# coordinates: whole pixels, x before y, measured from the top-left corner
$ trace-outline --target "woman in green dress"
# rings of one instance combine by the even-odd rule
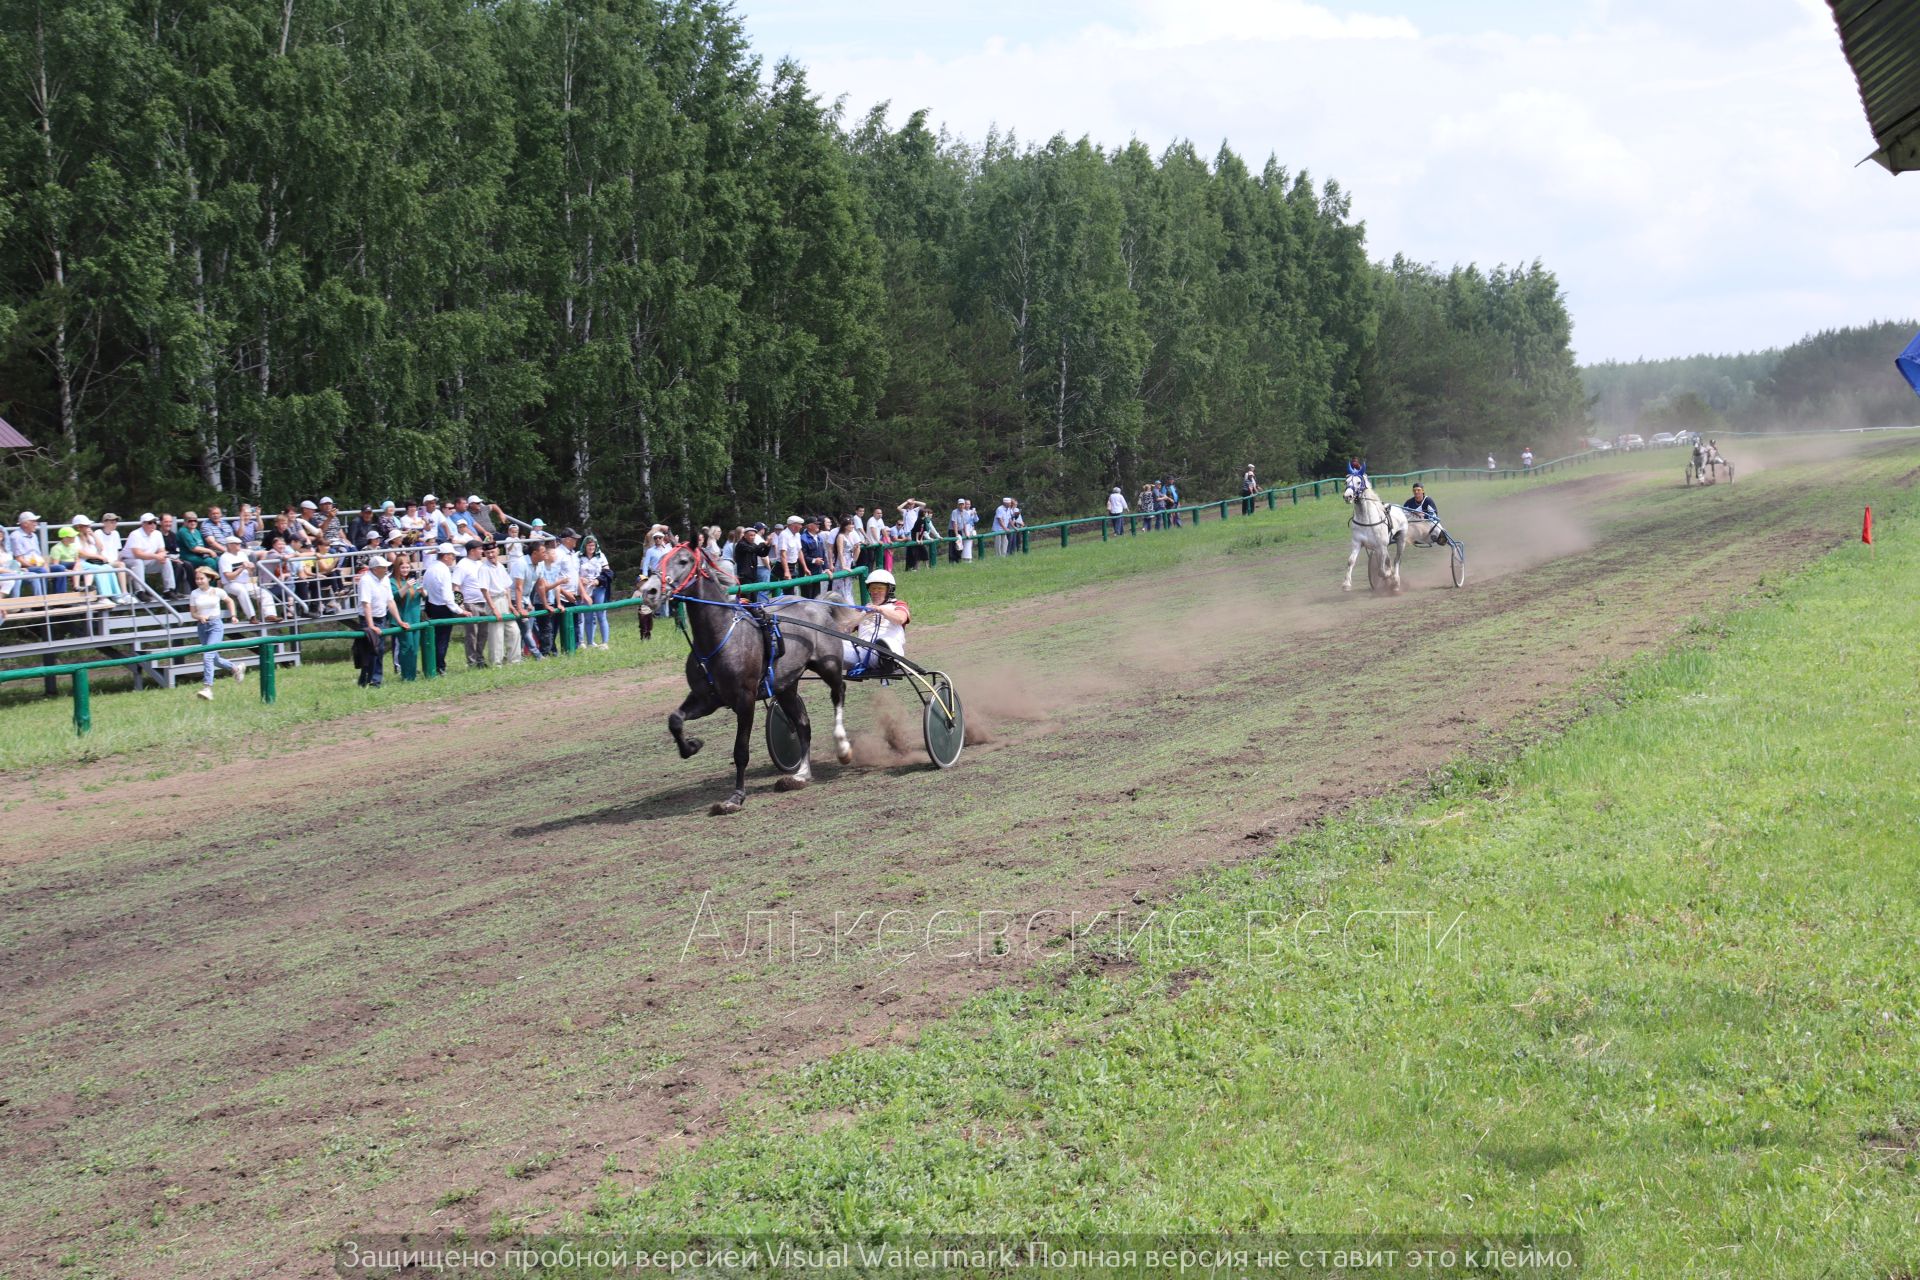
[[[418,626],[424,619],[425,596],[420,577],[420,566],[414,554],[397,555],[392,581],[394,599],[401,619],[409,625],[401,632],[394,649],[394,658],[402,679],[409,681],[416,679],[421,639],[428,632]]]

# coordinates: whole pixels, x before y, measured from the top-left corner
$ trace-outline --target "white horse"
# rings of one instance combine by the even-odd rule
[[[1370,584],[1376,580],[1390,585],[1392,592],[1401,591],[1399,557],[1406,539],[1408,520],[1404,508],[1383,503],[1364,475],[1354,475],[1348,479],[1342,498],[1356,508],[1351,518],[1351,547],[1343,591],[1351,591],[1354,566],[1363,551],[1368,556]]]

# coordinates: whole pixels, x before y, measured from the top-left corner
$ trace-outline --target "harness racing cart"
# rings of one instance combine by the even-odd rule
[[[922,704],[923,741],[932,764],[941,769],[951,768],[958,761],[964,745],[965,726],[962,702],[949,677],[943,672],[918,665],[879,642],[851,638],[856,663],[844,673],[849,682],[879,681],[884,687],[899,679],[914,689]],[[765,741],[769,755],[778,770],[789,775],[800,769],[805,757],[796,729],[778,703],[768,699],[765,704]],[[807,625],[788,618],[781,626]],[[802,680],[818,680],[819,676],[808,673]]]
[[[1730,483],[1734,480],[1734,466],[1716,451],[1710,450],[1698,458],[1690,458],[1685,469],[1685,487],[1713,485],[1722,479]]]
[[[1445,543],[1434,541],[1434,534],[1442,527],[1438,523],[1410,515],[1407,538],[1410,546],[1422,548],[1434,548],[1445,547],[1450,549],[1449,567],[1452,583],[1457,588],[1463,587],[1467,576],[1465,544],[1451,531],[1445,531]],[[1413,536],[1416,527],[1423,530],[1418,537]]]

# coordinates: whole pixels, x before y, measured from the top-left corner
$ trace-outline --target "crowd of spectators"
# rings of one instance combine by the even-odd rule
[[[390,667],[409,680],[420,672],[422,643],[432,643],[436,668],[444,671],[457,629],[468,666],[496,666],[545,658],[568,647],[559,632],[567,605],[609,603],[616,586],[614,570],[593,535],[514,519],[476,494],[444,502],[431,493],[416,502],[342,509],[329,497],[302,501],[272,515],[243,501],[230,517],[219,503],[178,514],[146,512],[130,523],[109,511],[96,522],[83,513],[54,528],[29,509],[0,540],[0,597],[81,593],[109,607],[156,596],[191,618],[201,644],[222,642],[228,625],[298,619],[351,619],[360,683],[378,687]],[[792,515],[774,529],[765,523],[697,530],[694,538],[714,559],[728,561],[742,583],[779,584],[861,567],[911,572],[937,553],[964,564],[988,547],[1001,556],[1014,554],[1025,523],[1018,501],[1007,495],[986,519],[963,497],[943,519],[922,499],[858,508],[840,517]],[[604,610],[574,615],[573,647],[607,648],[612,633]],[[660,524],[647,533],[634,583],[652,571],[682,536]],[[211,698],[216,671],[244,672],[219,653],[204,654],[200,697]],[[787,593],[818,596],[820,583],[797,582]],[[462,618],[472,622],[414,630],[423,622]],[[642,610],[639,635],[651,639],[653,619]]]

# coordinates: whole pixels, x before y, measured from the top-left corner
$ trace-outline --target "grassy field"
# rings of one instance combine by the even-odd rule
[[[1129,942],[1058,960],[1047,979],[982,998],[905,1049],[849,1052],[788,1077],[719,1137],[631,1196],[608,1186],[592,1228],[877,1234],[925,1231],[1318,1231],[1565,1232],[1585,1237],[1589,1275],[1906,1277],[1920,1271],[1920,954],[1915,948],[1920,757],[1913,636],[1920,631],[1920,544],[1883,513],[1877,559],[1861,547],[1836,552],[1747,611],[1698,627],[1677,653],[1636,667],[1617,684],[1618,705],[1506,763],[1458,765],[1415,803],[1380,802],[1190,889]]]
[[[631,613],[613,614],[612,650],[579,653],[555,663],[528,663],[494,671],[465,669],[457,660],[445,681],[388,682],[382,690],[360,690],[344,657],[344,644],[315,645],[322,660],[280,672],[275,704],[262,703],[254,686],[233,687],[221,679],[213,706],[194,697],[191,682],[171,691],[132,691],[129,678],[115,673],[94,673],[93,730],[82,740],[72,732],[70,697],[44,698],[37,681],[0,684],[0,770],[31,769],[136,754],[164,756],[179,743],[266,733],[386,708],[408,708],[464,695],[485,694],[556,679],[626,670],[672,672],[685,660],[685,646],[671,626],[659,627],[651,644],[641,644]],[[1236,502],[1226,523],[1210,510],[1200,525],[1101,542],[1093,532],[1080,533],[1062,550],[1056,536],[1036,535],[1032,554],[1004,559],[990,554],[971,566],[940,566],[905,577],[918,625],[939,625],[985,607],[1173,569],[1235,551],[1245,555],[1312,539],[1334,542],[1344,539],[1337,497],[1330,486],[1327,497],[1241,517]],[[1540,479],[1456,483],[1454,491],[1476,503],[1524,491]],[[1558,473],[1562,477],[1650,467],[1669,460],[1663,456],[1637,455]]]

